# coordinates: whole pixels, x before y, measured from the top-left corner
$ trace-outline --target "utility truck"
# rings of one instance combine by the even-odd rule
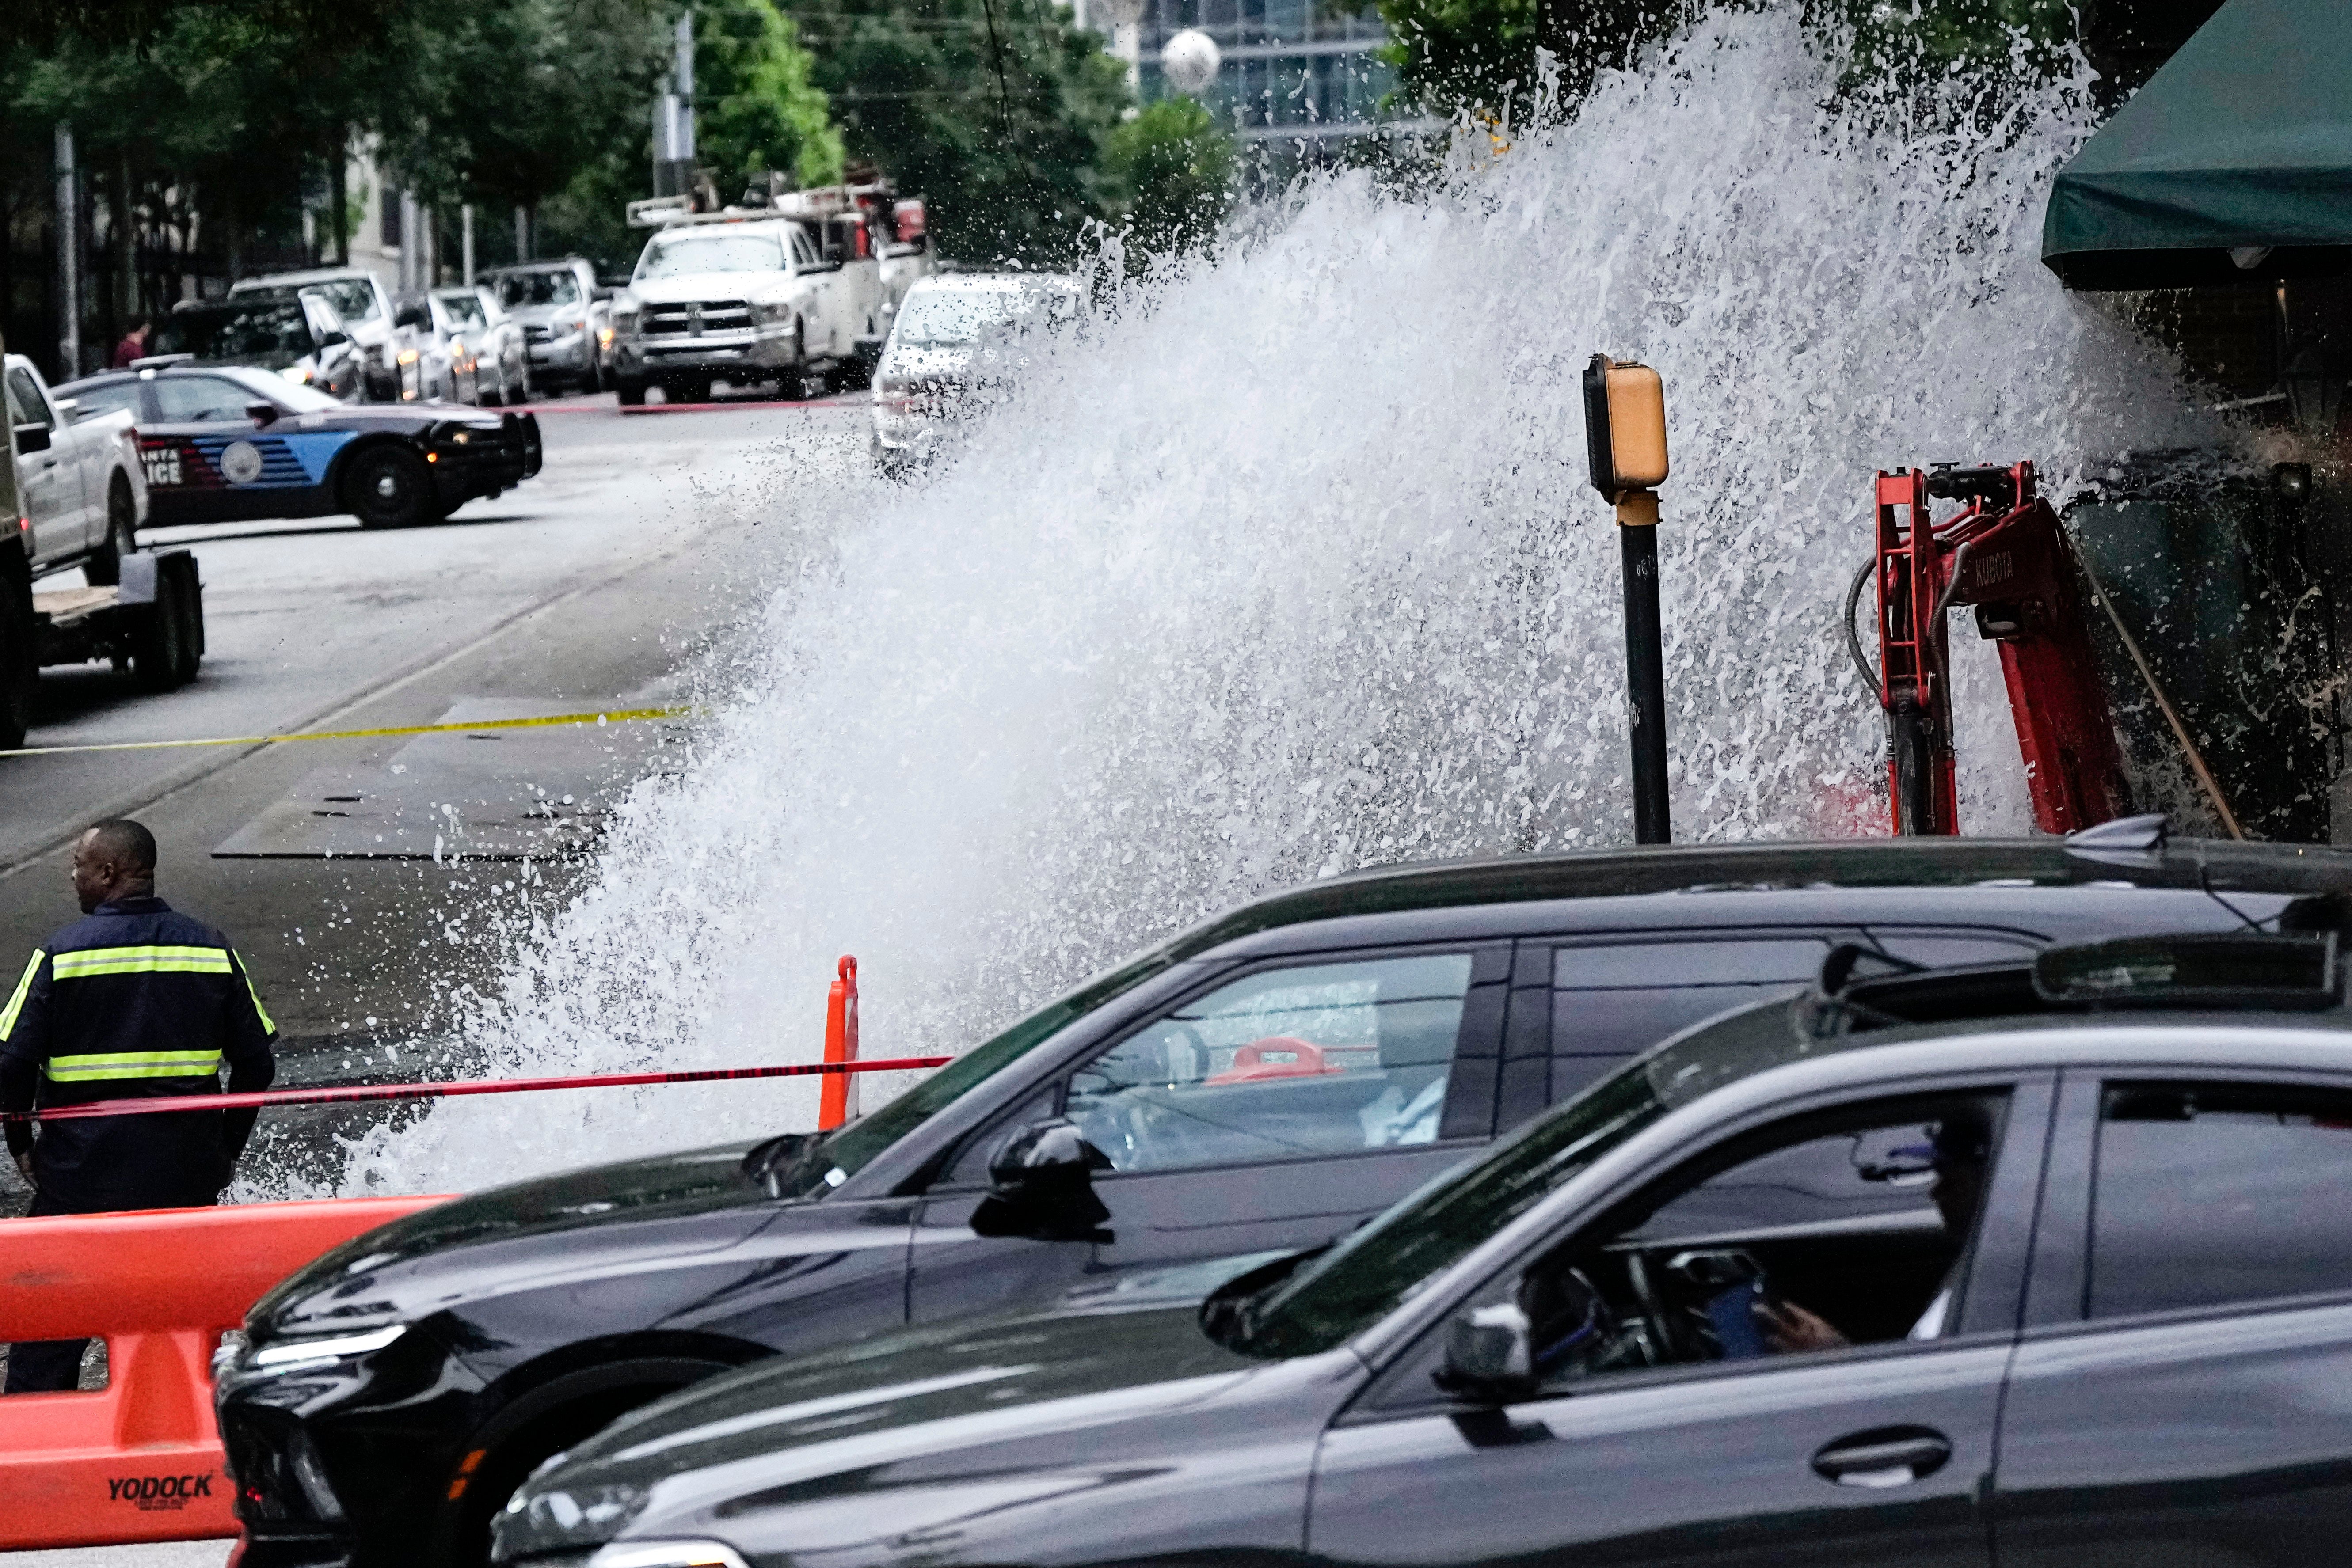
[[[194,558],[186,550],[137,553],[136,532],[147,515],[147,486],[129,413],[82,408],[75,399],[56,399],[30,361],[5,355],[7,440],[0,453],[0,749],[21,747],[31,722],[38,671],[42,666],[107,659],[149,691],[169,691],[194,678],[205,650],[200,580]],[[85,583],[37,591],[35,580],[80,566]]]
[[[788,396],[804,395],[810,380],[820,378],[833,390],[868,385],[898,305],[912,283],[935,267],[921,199],[901,199],[880,179],[809,190],[784,190],[781,175],[746,190],[741,204],[703,212],[691,195],[630,203],[629,224],[655,230],[614,313],[615,383],[623,404],[639,404],[656,385],[672,401],[703,401],[717,380],[734,387],[773,384]]]

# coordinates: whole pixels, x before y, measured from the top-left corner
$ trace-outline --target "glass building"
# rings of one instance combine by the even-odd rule
[[[1217,80],[1201,96],[1202,102],[1245,144],[1264,144],[1261,151],[1277,154],[1294,148],[1311,158],[1321,144],[1394,129],[1409,114],[1384,104],[1396,87],[1396,72],[1377,55],[1389,41],[1389,30],[1369,0],[1356,11],[1330,0],[1147,0],[1139,28],[1139,96],[1146,104],[1173,94],[1159,62],[1168,39],[1185,28],[1198,28],[1216,41],[1223,57]]]

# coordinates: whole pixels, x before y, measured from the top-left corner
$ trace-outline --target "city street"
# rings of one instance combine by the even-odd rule
[[[556,404],[541,414],[547,458],[540,476],[426,530],[364,533],[346,517],[156,530],[142,544],[195,550],[204,574],[209,650],[198,681],[172,695],[147,695],[101,664],[50,670],[29,745],[48,746],[428,725],[451,719],[647,707],[689,695],[693,660],[763,594],[765,562],[758,524],[791,517],[796,490],[864,464],[864,409],[856,398],[622,416],[608,398]],[[683,722],[295,744],[0,758],[0,946],[9,966],[75,912],[66,873],[70,841],[89,821],[129,813],[159,837],[163,896],[231,933],[283,1031],[280,1082],[351,1079],[383,1041],[432,1028],[432,997],[497,968],[497,943],[443,939],[488,882],[511,878],[534,833],[572,844],[593,838],[596,807],[685,737]],[[459,800],[469,819],[437,864],[414,818]],[[12,1169],[0,1169],[0,1202],[16,1212],[26,1197]]]

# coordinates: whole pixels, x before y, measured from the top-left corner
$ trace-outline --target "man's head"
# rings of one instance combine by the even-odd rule
[[[1991,1121],[1981,1111],[1973,1108],[1945,1116],[1929,1132],[1937,1177],[1931,1196],[1949,1235],[1962,1239],[1971,1232],[1981,1200],[1995,1133]]]
[[[88,829],[76,843],[71,861],[71,875],[80,909],[87,914],[115,899],[152,894],[158,848],[152,834],[142,825],[130,820],[109,820]]]

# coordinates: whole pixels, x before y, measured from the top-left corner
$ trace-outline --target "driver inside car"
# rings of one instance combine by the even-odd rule
[[[1897,1160],[1864,1172],[1884,1180],[1901,1172],[1900,1155],[1925,1156],[1934,1176],[1929,1196],[1941,1218],[1947,1233],[1964,1251],[1955,1258],[1941,1284],[1906,1337],[1914,1341],[1939,1338],[1946,1330],[1965,1257],[1964,1242],[1972,1233],[1984,1192],[1992,1139],[1991,1122],[1978,1114],[1964,1113],[1947,1116],[1931,1126],[1927,1146],[1895,1150]],[[1761,1295],[1751,1305],[1766,1349],[1775,1354],[1793,1354],[1846,1348],[1852,1342],[1824,1317],[1791,1301]]]

